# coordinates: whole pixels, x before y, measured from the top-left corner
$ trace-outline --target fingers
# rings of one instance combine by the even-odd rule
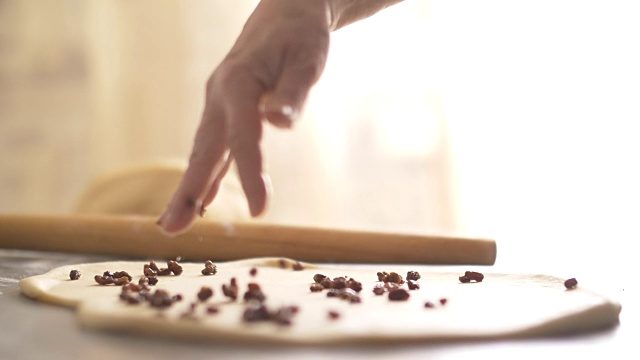
[[[233,160],[233,159],[230,155],[224,163],[224,165],[216,176],[207,194],[204,198],[200,209],[199,214],[201,217],[204,216],[207,207],[212,203],[216,196],[219,190],[221,182],[224,177],[228,171]]]
[[[264,91],[264,87],[248,73],[234,76],[233,82],[224,87],[228,90],[228,100],[226,104],[226,125],[228,142],[231,153],[236,162],[242,187],[247,198],[250,214],[255,217],[263,213],[266,207],[268,193],[267,188],[267,183],[262,173],[263,161],[260,146],[260,142],[262,134],[262,122],[259,106],[260,99]]]
[[[315,49],[306,48],[309,45],[301,44],[293,46],[286,52],[282,72],[271,94],[265,99],[263,111],[265,116],[269,122],[278,127],[285,128],[290,128],[300,115],[309,92],[323,71],[326,60],[328,45],[328,38],[321,38],[320,41],[326,42],[325,51],[319,51]]]
[[[169,235],[175,235],[186,231],[200,211],[205,196],[217,176],[225,166],[228,153],[225,140],[225,132],[222,111],[211,104],[204,111],[202,121],[196,135],[193,151],[189,161],[189,165],[174,196],[169,205],[158,221],[158,225]]]

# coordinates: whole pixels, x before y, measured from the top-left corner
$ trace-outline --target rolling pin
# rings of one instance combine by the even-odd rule
[[[225,261],[256,257],[285,257],[301,261],[323,263],[440,264],[493,265],[496,257],[496,244],[494,240],[456,237],[346,230],[278,225],[253,222],[229,222],[197,221],[190,230],[179,236],[169,237],[161,233],[152,217],[91,215],[0,215],[0,248],[106,255],[130,258],[161,259],[173,259],[180,258],[184,261],[201,261],[208,260]]]

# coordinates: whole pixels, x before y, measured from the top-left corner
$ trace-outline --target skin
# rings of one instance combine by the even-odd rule
[[[206,86],[206,101],[200,125],[197,131],[187,170],[171,201],[157,223],[167,235],[175,235],[186,231],[195,219],[215,198],[221,183],[232,161],[236,162],[242,187],[252,216],[259,216],[265,211],[270,191],[269,179],[263,172],[263,160],[260,145],[263,123],[267,122],[279,128],[291,129],[302,110],[309,92],[322,73],[327,59],[331,32],[349,24],[372,15],[384,8],[402,0],[262,0],[247,21],[233,48],[210,77]]]

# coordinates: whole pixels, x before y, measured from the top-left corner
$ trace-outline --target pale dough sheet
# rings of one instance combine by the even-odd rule
[[[297,344],[404,342],[487,339],[544,336],[584,332],[617,324],[621,305],[581,287],[566,291],[561,278],[541,275],[486,274],[483,282],[461,284],[457,278],[463,273],[437,272],[432,267],[380,265],[378,271],[356,266],[342,268],[304,264],[305,270],[293,271],[290,265],[285,269],[279,268],[278,259],[250,259],[241,261],[217,263],[218,274],[209,276],[202,275],[203,264],[181,263],[184,269],[182,276],[161,276],[155,288],[168,290],[172,294],[179,293],[185,298],[164,311],[145,305],[129,305],[119,299],[120,287],[111,285],[103,286],[96,284],[93,277],[106,271],[127,271],[133,276],[135,284],[142,273],[144,262],[110,262],[74,265],[57,268],[46,274],[23,279],[20,284],[23,293],[33,299],[76,308],[81,325],[89,328],[185,339],[209,339],[223,341],[290,343]],[[266,303],[269,308],[295,304],[300,309],[291,326],[283,326],[272,323],[246,323],[242,321],[242,314],[247,305],[241,298],[249,282],[258,283],[267,297]],[[376,271],[398,272],[404,277],[409,270],[421,272],[420,289],[410,291],[409,301],[391,302],[386,295],[376,296],[372,291],[377,282]],[[362,282],[361,303],[352,304],[346,301],[326,296],[327,290],[315,293],[308,290],[317,272],[331,277],[346,276]],[[203,305],[198,305],[196,318],[180,317],[197,298],[196,293],[204,285],[212,287],[215,295]],[[221,286],[228,283],[235,276],[239,286],[239,299],[234,303],[222,295]],[[81,279],[74,281],[68,280],[71,269],[81,270]],[[218,305],[219,314],[205,314],[207,305]],[[332,320],[327,316],[330,310],[341,313],[340,319]],[[259,269],[255,278],[248,274],[252,267]],[[436,304],[436,308],[424,308],[426,300]],[[446,305],[440,305],[439,298],[447,298]]]

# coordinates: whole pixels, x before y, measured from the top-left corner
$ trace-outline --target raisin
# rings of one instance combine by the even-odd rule
[[[79,270],[71,270],[69,276],[71,281],[72,280],[78,280],[80,278],[81,274]]]
[[[395,272],[391,272],[388,276],[388,282],[396,283],[399,284],[403,284],[404,282],[402,276]]]
[[[252,267],[249,272],[250,276],[255,277],[257,273],[257,268],[253,267]]]
[[[107,285],[115,283],[113,277],[108,277],[97,275],[95,275],[94,279],[98,284],[103,285]]]
[[[313,279],[315,283],[319,283],[326,278],[326,276],[322,274],[315,274],[313,278]]]
[[[410,291],[411,290],[416,290],[420,288],[419,284],[416,281],[412,280],[408,280],[407,284]]]
[[[416,281],[420,279],[421,277],[421,276],[418,272],[414,271],[408,271],[406,277],[407,280],[411,280]]]
[[[403,301],[407,300],[410,296],[409,292],[403,289],[397,289],[390,291],[388,295],[389,300],[394,301]]]
[[[330,311],[328,312],[328,316],[331,320],[335,320],[340,318],[340,313],[336,311]]]
[[[157,276],[167,276],[171,275],[172,271],[168,268],[162,268],[157,271]]]
[[[463,275],[469,279],[469,280],[478,282],[482,282],[483,278],[484,280],[484,275],[481,273],[473,271],[465,271],[465,275]]]
[[[319,283],[326,289],[330,289],[334,287],[333,281],[330,279],[329,278],[325,278]]]
[[[325,288],[321,285],[322,284],[314,283],[310,286],[310,291],[313,292],[319,292],[323,290]]]
[[[247,322],[266,321],[271,319],[271,315],[265,305],[260,306],[255,308],[248,308],[244,311],[243,316],[243,321]]]
[[[374,294],[377,295],[383,295],[385,293],[385,289],[384,287],[380,285],[376,285],[373,289]]]
[[[238,293],[238,288],[237,283],[235,278],[231,278],[230,283],[229,285],[225,284],[222,285],[222,289],[223,293],[225,296],[230,298],[235,301],[237,299]]]
[[[440,298],[439,301],[442,306],[446,305],[446,304],[448,300],[445,298]]]
[[[209,314],[217,314],[219,312],[219,308],[215,306],[210,306],[206,308],[206,313]]]
[[[360,292],[362,289],[362,284],[354,279],[352,278],[350,278],[347,282],[347,287],[357,292]]]
[[[152,269],[150,265],[149,264],[145,264],[143,270],[143,274],[148,277],[153,277],[157,275],[157,270]]]
[[[203,270],[200,272],[204,275],[215,275],[217,272],[217,267],[212,261],[208,260],[206,261],[205,262],[205,266]]]
[[[249,283],[248,285],[248,289],[245,293],[243,297],[245,301],[255,300],[261,303],[264,301],[266,297],[262,291],[259,285],[255,283]]]
[[[346,278],[342,277],[337,277],[333,279],[333,288],[338,289],[343,289],[347,287],[347,282]]]
[[[429,301],[427,301],[426,303],[425,301],[424,307],[427,308],[434,308],[435,306],[435,304]]]
[[[463,283],[469,283],[471,281],[468,277],[464,276],[460,276],[459,279],[460,282]]]
[[[297,263],[294,263],[292,267],[294,271],[299,271],[304,270],[304,266],[299,262],[295,262]]]
[[[148,265],[149,268],[156,272],[160,270],[159,269],[157,265],[154,260],[151,260]]]
[[[168,269],[175,275],[177,276],[182,274],[183,270],[182,266],[177,262],[177,261],[171,260],[167,262]]]
[[[569,278],[571,279],[567,279],[564,283],[565,288],[568,289],[572,289],[576,287],[578,283],[576,279],[574,278]]]
[[[197,295],[198,299],[202,302],[204,302],[213,296],[213,291],[210,287],[204,286],[203,285]]]

